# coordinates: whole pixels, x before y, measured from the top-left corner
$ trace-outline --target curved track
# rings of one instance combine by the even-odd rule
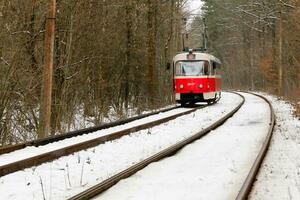
[[[69,198],[69,200],[89,199],[98,195],[109,188],[114,185],[119,181],[132,175],[138,171],[142,169],[151,163],[165,158],[174,154],[185,146],[199,139],[220,126],[236,113],[241,107],[245,103],[245,99],[242,95],[238,94],[243,100],[236,108],[213,124],[192,136],[166,149],[161,151],[158,153],[142,161],[123,171],[100,183],[73,197]]]
[[[239,192],[238,197],[237,195],[236,200],[246,200],[251,191],[252,187],[261,165],[269,147],[273,132],[275,125],[275,114],[272,105],[269,100],[262,96],[254,93],[253,93],[248,92],[251,94],[259,97],[265,100],[268,104],[270,108],[270,118],[271,120],[269,124],[269,128],[267,136],[259,153],[257,156],[255,161],[251,168],[251,169],[242,187]]]
[[[172,155],[182,148],[186,145],[200,138],[212,130],[220,126],[229,118],[237,112],[244,102],[242,104],[226,116],[208,128],[187,139],[172,146],[137,164],[96,185],[85,191],[75,196],[70,198],[69,200],[89,199],[98,195],[112,186],[122,179],[126,178],[132,175],[138,171],[142,169],[151,163]],[[243,200],[247,199],[250,192],[256,176],[258,172],[262,162],[265,156],[270,143],[271,138],[275,123],[275,115],[271,104],[265,97],[253,93],[249,93],[263,99],[267,102],[270,108],[270,121],[269,126],[268,133],[259,153],[256,158],[254,163],[237,196],[235,200]]]

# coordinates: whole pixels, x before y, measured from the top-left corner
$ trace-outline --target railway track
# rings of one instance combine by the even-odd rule
[[[100,194],[104,191],[111,187],[121,180],[129,177],[134,174],[138,171],[144,168],[151,163],[155,162],[167,157],[171,156],[184,147],[189,144],[199,139],[220,126],[230,118],[241,108],[245,101],[245,99],[242,95],[238,94],[244,100],[230,112],[220,119],[208,127],[202,130],[190,137],[173,145],[142,161],[132,166],[125,170],[120,172],[113,176],[90,188],[68,199],[71,200],[83,200],[92,198]]]
[[[152,156],[129,168],[94,186],[68,199],[71,200],[78,200],[89,199],[95,197],[114,185],[121,180],[131,176],[151,163],[172,155],[185,146],[190,143],[201,138],[212,130],[222,125],[225,121],[231,117],[240,109],[243,104],[245,99],[238,107],[221,119],[209,127],[203,130],[189,138],[174,145]],[[273,108],[270,102],[264,97],[256,94],[250,93],[263,99],[267,102],[270,108],[270,120],[268,133],[266,138],[257,156],[253,165],[236,198],[236,200],[243,200],[247,199],[250,192],[256,176],[258,172],[262,162],[265,156],[270,143],[271,138],[275,123],[275,116]]]
[[[154,112],[146,114],[141,115],[134,117],[122,120],[118,120],[114,122],[109,123],[96,126],[79,130],[73,131],[63,134],[52,136],[46,137],[48,138],[39,139],[27,142],[14,145],[5,146],[0,148],[0,155],[7,154],[5,153],[10,153],[17,150],[23,149],[27,147],[34,146],[36,147],[44,145],[62,140],[82,135],[109,128],[110,128],[128,123],[137,120],[141,119],[161,113],[170,111],[180,107],[181,106],[175,106],[173,107]]]
[[[270,119],[269,128],[267,136],[259,153],[257,156],[255,161],[251,168],[251,169],[245,181],[244,182],[242,187],[239,192],[237,198],[236,196],[236,200],[246,200],[251,191],[254,182],[262,163],[265,156],[269,147],[276,121],[275,117],[275,113],[273,108],[272,105],[269,100],[262,96],[254,93],[249,93],[251,94],[259,97],[265,100],[269,106],[271,112],[270,113]]]
[[[245,101],[245,98],[240,94],[243,100],[236,108],[213,124],[190,137],[183,140],[136,164],[123,171],[120,172],[92,187],[68,199],[90,199],[100,194],[114,185],[121,180],[131,176],[151,163],[155,162],[167,157],[171,156],[187,145],[199,139],[220,126],[236,113],[241,108]],[[42,154],[38,156],[23,160],[3,166],[0,166],[0,176],[2,176],[26,168],[38,165],[69,154],[92,147],[105,142],[117,139],[125,135],[163,123],[173,119],[177,117],[191,113],[198,109],[204,108],[202,107],[198,107],[187,111],[163,118],[157,121],[153,121],[139,126],[132,127],[122,131],[120,131],[85,142]],[[271,104],[265,97],[251,93],[249,94],[255,95],[265,100],[268,104],[270,108],[270,120],[268,133],[261,149],[259,153],[256,157],[255,161],[236,198],[238,200],[247,199],[252,187],[254,181],[268,148],[272,135],[273,130],[275,123],[275,115]],[[171,108],[170,110],[175,108]]]
[[[206,105],[191,108],[191,109],[187,111],[182,112],[166,117],[153,121],[134,126],[123,130],[114,132],[110,134],[102,136],[75,144],[66,146],[65,147],[54,150],[24,159],[9,163],[0,166],[0,176],[2,176],[21,170],[60,158],[60,157],[70,155],[70,154],[96,146],[100,144],[120,138],[133,132],[135,132],[155,126],[169,121],[184,115],[186,115],[196,111],[197,110],[206,107]],[[30,146],[38,146],[45,145],[50,143],[77,136],[120,125],[127,123],[150,116],[157,114],[161,112],[166,112],[177,108],[179,107],[173,107],[165,110],[132,118],[96,127],[89,128],[73,132],[59,136],[51,137],[43,140],[39,140],[15,146],[9,147],[2,149],[2,153],[6,152],[7,153],[24,148]]]

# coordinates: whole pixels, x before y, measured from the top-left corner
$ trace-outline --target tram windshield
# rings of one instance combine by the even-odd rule
[[[175,72],[176,76],[197,76],[208,75],[209,71],[209,65],[208,61],[180,61],[176,63],[175,68]]]

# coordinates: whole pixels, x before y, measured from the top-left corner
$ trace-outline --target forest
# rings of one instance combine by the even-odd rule
[[[298,101],[300,93],[300,48],[300,9],[298,0],[225,0],[221,1],[213,0],[204,0],[203,15],[192,22],[190,35],[190,44],[194,44],[199,37],[198,34],[204,31],[200,28],[204,17],[207,25],[208,48],[223,61],[224,66],[223,71],[225,88],[236,89],[240,89],[264,91]]]
[[[57,0],[56,7],[53,71],[53,82],[51,112],[51,135],[96,125],[148,111],[174,104],[172,84],[172,70],[165,68],[174,55],[185,47],[194,48],[202,46],[204,37],[207,41],[208,51],[221,59],[223,63],[222,73],[224,89],[263,91],[284,97],[297,104],[300,93],[300,26],[300,9],[298,0],[203,0],[203,6],[196,15],[189,12],[188,5],[191,0]],[[0,6],[0,145],[17,143],[45,136],[38,134],[41,102],[43,71],[45,60],[45,41],[48,0],[1,0]]]

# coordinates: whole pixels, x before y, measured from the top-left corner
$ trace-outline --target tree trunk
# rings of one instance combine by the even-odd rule
[[[132,64],[131,59],[132,61],[132,56],[133,48],[132,50],[133,44],[133,20],[134,20],[132,16],[133,14],[133,4],[131,0],[129,0],[126,4],[126,17],[127,37],[127,43],[125,57],[124,77],[124,105],[126,110],[128,109],[129,101],[129,90],[130,84],[129,86],[130,81],[129,79],[131,71],[131,66]]]
[[[283,32],[282,25],[283,25],[282,20],[282,9],[280,5],[279,27],[278,34],[278,94],[281,95],[282,95],[282,90],[283,78],[283,74],[282,63],[283,65],[282,58],[282,51],[283,39],[283,35],[282,30]]]
[[[157,1],[158,0],[148,0],[148,10],[147,31],[147,52],[148,78],[148,97],[150,101],[150,107],[153,107],[156,95],[155,94],[155,81],[156,61],[156,34],[157,28],[156,21]]]

